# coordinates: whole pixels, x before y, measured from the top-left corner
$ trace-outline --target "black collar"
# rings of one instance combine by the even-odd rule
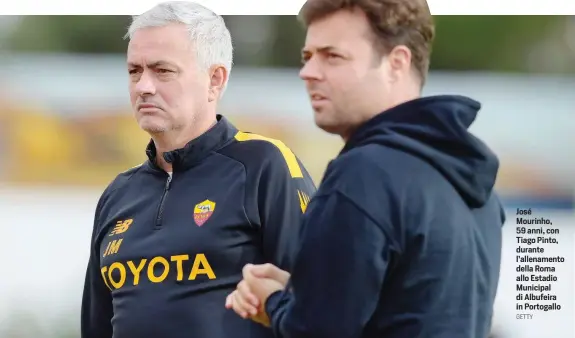
[[[197,138],[189,142],[182,148],[167,152],[163,154],[164,159],[171,164],[174,171],[187,170],[200,162],[211,153],[227,144],[235,135],[238,131],[226,118],[221,115],[217,115],[217,120],[216,124],[203,134]],[[148,164],[151,169],[157,170],[161,170],[156,161],[156,148],[153,140],[150,140],[146,149],[146,154],[148,158]]]

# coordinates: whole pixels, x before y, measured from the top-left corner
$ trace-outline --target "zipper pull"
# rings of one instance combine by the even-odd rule
[[[168,190],[170,189],[172,178],[172,176],[169,176],[166,182],[165,189]]]

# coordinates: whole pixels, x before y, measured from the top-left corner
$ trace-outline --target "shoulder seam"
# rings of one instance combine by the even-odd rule
[[[131,170],[135,169],[139,169],[141,167],[146,163],[144,162],[141,163],[126,170],[123,170],[125,171],[119,173],[119,175],[124,174]]]
[[[101,205],[99,209],[103,208],[104,204],[108,201],[110,195],[120,188],[128,181],[140,170],[142,166],[145,162],[137,166],[135,166],[118,174],[110,183],[103,193],[101,197],[102,201]],[[98,218],[99,216],[99,210],[98,212]],[[129,171],[134,170],[131,172]]]
[[[289,171],[292,178],[304,178],[303,172],[296,156],[291,149],[280,140],[274,139],[251,133],[239,131],[234,137],[238,142],[257,141],[262,141],[270,143],[276,147],[280,152],[282,156],[285,161]]]
[[[247,171],[246,166],[244,163],[237,159],[229,156],[220,152],[217,152],[214,154],[222,156],[240,164],[242,166],[246,180],[245,184],[244,185],[244,196],[242,205],[242,209],[245,217],[248,223],[251,227],[255,227],[254,226],[247,213],[246,207],[247,193],[248,189],[247,188]]]
[[[141,168],[144,163],[141,164],[118,174],[114,180],[111,184],[111,186],[115,186],[109,191],[109,194],[115,191],[121,187],[123,183],[124,183],[130,180]],[[125,182],[117,182],[122,179],[123,177],[124,181]]]

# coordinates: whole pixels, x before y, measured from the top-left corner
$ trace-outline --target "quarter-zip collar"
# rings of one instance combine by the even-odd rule
[[[211,153],[221,148],[225,145],[232,139],[238,131],[223,115],[217,115],[217,120],[216,124],[203,134],[187,143],[184,147],[167,152],[162,155],[165,161],[171,164],[174,172],[179,171],[184,171],[198,164]],[[156,158],[157,154],[156,148],[152,139],[146,147],[146,154],[148,158],[147,164],[152,169],[156,171],[163,171],[157,164]]]

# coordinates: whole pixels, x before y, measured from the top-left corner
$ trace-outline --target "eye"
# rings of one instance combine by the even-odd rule
[[[157,69],[157,72],[162,74],[171,73],[172,71],[168,69],[167,69],[159,68],[161,69]]]

